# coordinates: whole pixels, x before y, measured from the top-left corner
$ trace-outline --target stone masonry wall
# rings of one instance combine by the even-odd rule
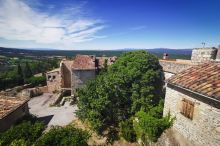
[[[47,73],[46,75],[47,79],[48,92],[50,92],[59,91],[61,87],[61,77],[60,72],[56,71],[56,72]]]
[[[174,123],[173,128],[178,132],[185,138],[194,145],[197,146],[219,146],[220,144],[220,109],[215,108],[188,96],[168,87],[167,86],[166,91],[164,110],[164,115],[165,115],[170,111],[171,115],[176,118],[175,122]],[[183,98],[187,99],[195,103],[194,108],[194,110],[193,119],[191,120],[187,118],[180,113],[181,106],[181,102]]]
[[[176,61],[170,61],[164,60],[160,60],[160,65],[164,68],[162,69],[166,72],[169,72],[175,74],[180,72],[191,67],[193,65],[186,63],[180,63]]]
[[[191,60],[193,64],[198,64],[214,60],[216,59],[217,51],[217,49],[215,48],[195,48],[197,49],[193,49],[192,53]]]
[[[88,80],[93,79],[95,78],[96,74],[96,70],[72,70],[72,94],[74,94],[76,89],[83,87]]]

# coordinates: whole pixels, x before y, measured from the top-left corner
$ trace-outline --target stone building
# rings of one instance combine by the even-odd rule
[[[29,110],[27,102],[27,100],[24,100],[13,97],[6,97],[0,96],[0,132],[2,132],[10,128],[16,121],[20,119],[24,116],[28,114],[29,114]]]
[[[117,57],[97,57],[93,55],[78,55],[72,60],[63,59],[60,64],[60,68],[50,71],[46,73],[48,90],[50,92],[58,91],[62,90],[71,91],[72,96],[75,93],[76,89],[80,88],[89,80],[95,78],[95,77],[99,71],[104,65],[105,64],[110,65],[116,61]]]
[[[96,74],[98,70],[98,62],[95,56],[81,55],[83,56],[76,56],[75,60],[74,58],[74,63],[72,65],[72,84],[72,95],[75,91],[75,90],[81,87],[89,80],[95,78]]]
[[[211,61],[215,60],[216,58],[217,53],[218,49],[214,47],[212,48],[199,48],[193,49],[192,53],[191,60],[193,64],[198,64]]]
[[[187,146],[220,146],[220,62],[211,62],[193,66],[171,77],[167,82],[164,110],[164,115],[167,115],[169,111],[171,115],[176,118],[174,122],[173,127],[166,133],[162,136],[164,139],[161,145],[161,140],[159,145],[170,146],[174,145]]]

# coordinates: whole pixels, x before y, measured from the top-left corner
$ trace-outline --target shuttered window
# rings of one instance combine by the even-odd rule
[[[181,112],[184,116],[192,120],[193,118],[194,107],[194,103],[192,101],[185,99],[182,100],[182,105]]]

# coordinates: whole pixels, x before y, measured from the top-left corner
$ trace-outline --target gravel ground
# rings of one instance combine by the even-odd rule
[[[55,107],[56,106],[50,107],[50,105],[53,101],[55,98],[56,97],[52,94],[48,93],[44,93],[43,95],[36,97],[32,98],[28,103],[30,113],[36,116],[41,120],[45,122],[48,126],[49,127],[53,125],[65,126],[66,125],[70,123],[74,120],[76,119],[75,112],[77,110],[77,106],[75,105],[71,105],[67,104],[63,105],[65,106]]]

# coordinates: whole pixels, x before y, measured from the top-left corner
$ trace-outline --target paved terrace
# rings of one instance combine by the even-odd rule
[[[57,107],[55,106],[50,106],[51,102],[52,104],[55,98],[53,94],[48,93],[44,93],[43,95],[36,97],[32,98],[28,103],[30,113],[37,116],[40,120],[44,121],[48,126],[49,127],[53,125],[65,126],[66,125],[70,123],[75,119],[76,119],[75,112],[77,110],[77,106],[75,105],[69,105],[68,101],[64,106]]]

